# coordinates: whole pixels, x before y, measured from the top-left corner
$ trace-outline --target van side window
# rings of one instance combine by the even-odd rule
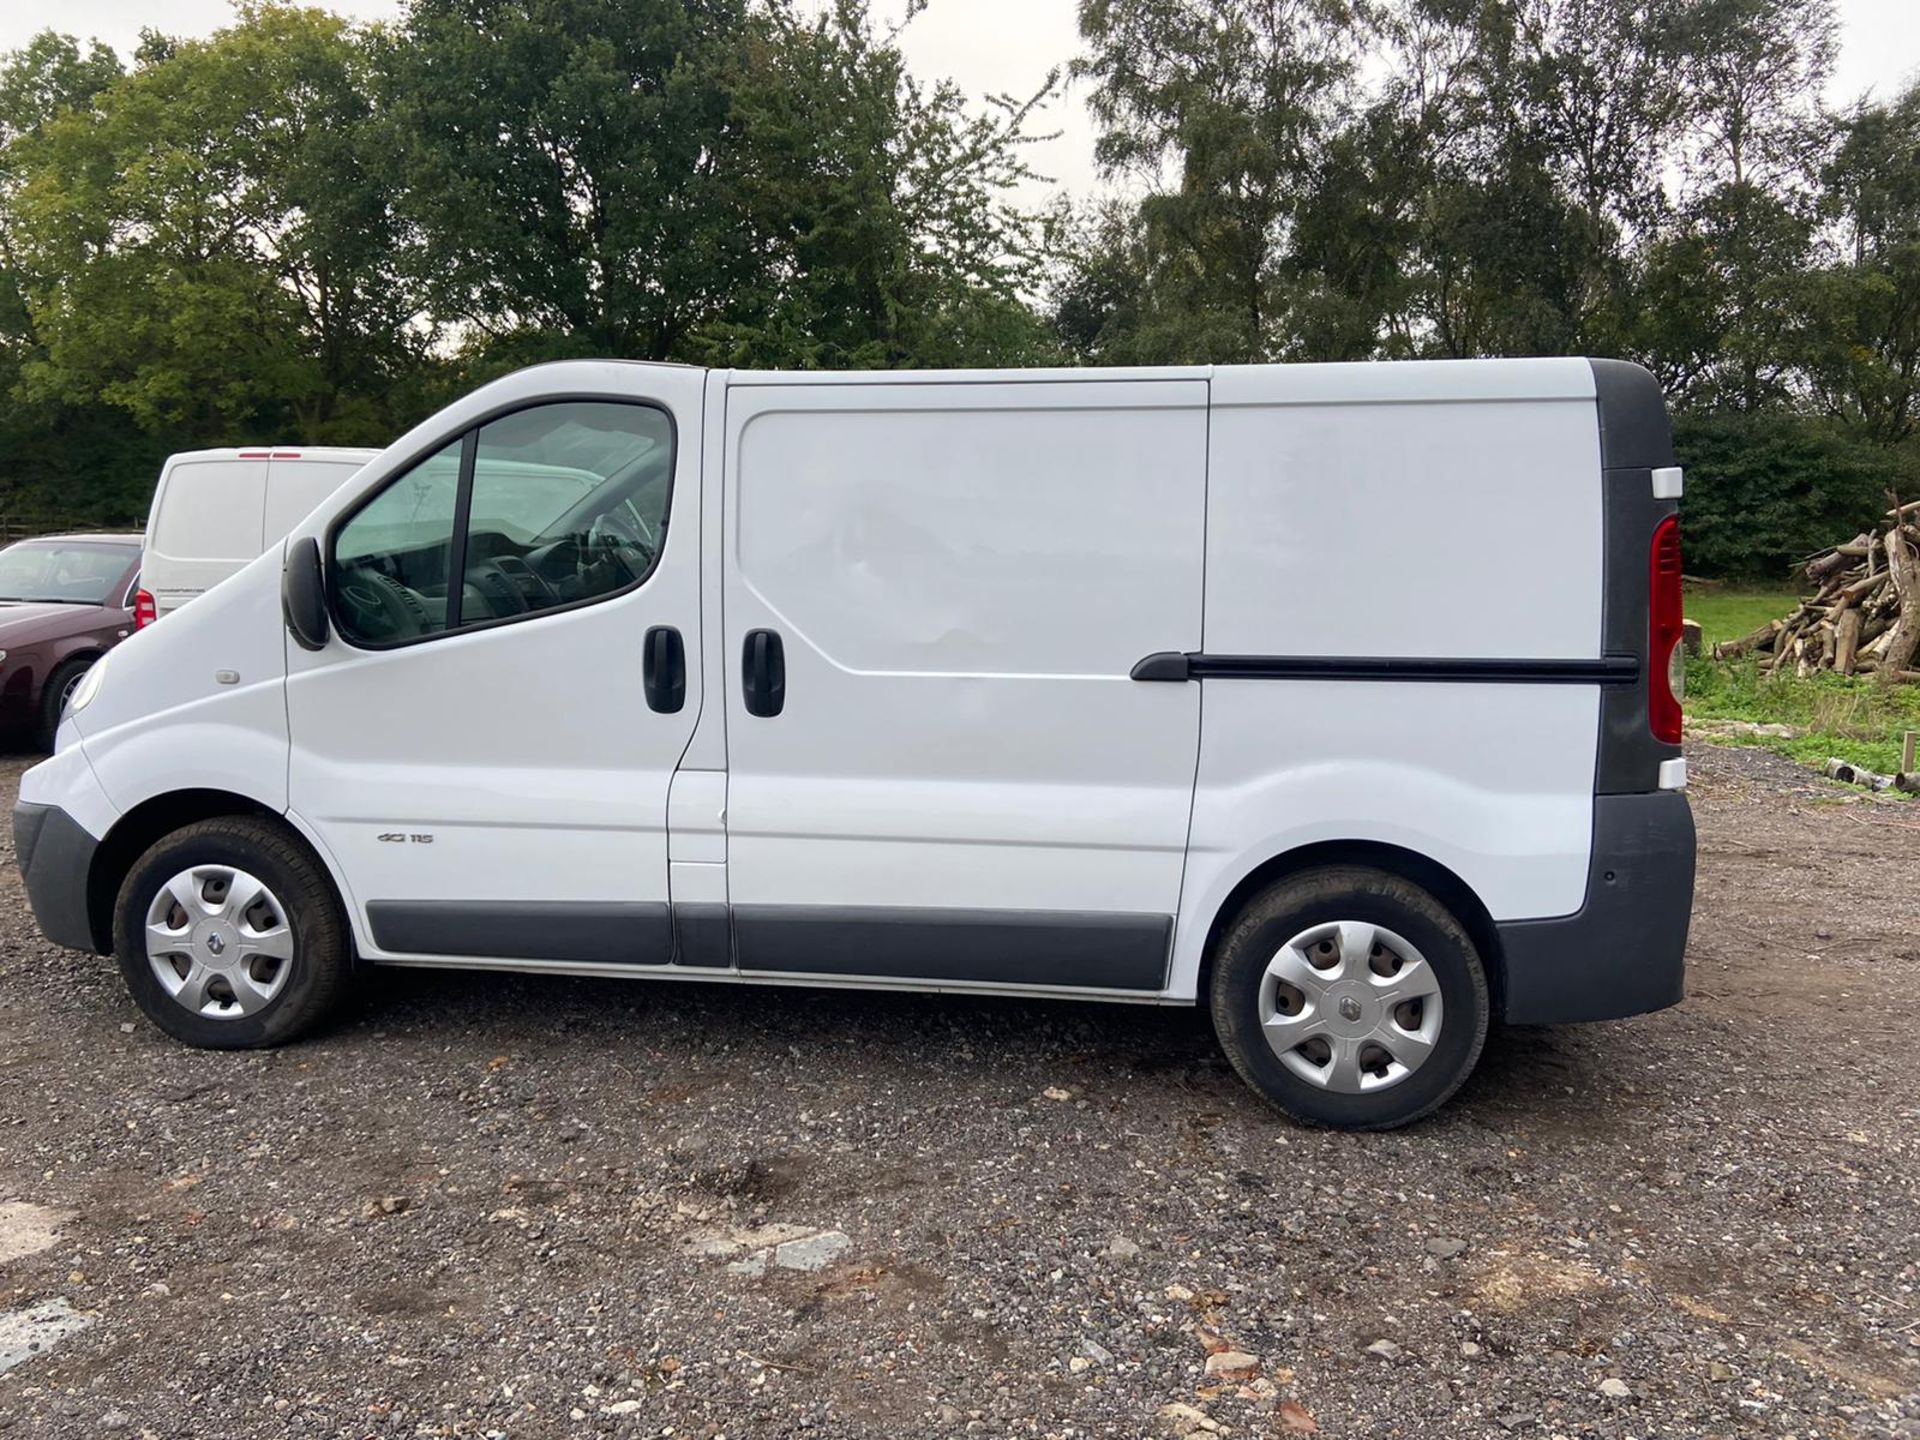
[[[449,624],[448,601],[458,487],[463,441],[458,439],[389,482],[338,531],[333,544],[333,593],[336,622],[349,642],[379,646],[447,629]]]
[[[673,457],[673,426],[664,412],[642,404],[577,400],[533,406],[479,426],[401,475],[363,504],[335,533],[330,580],[336,621],[348,642],[377,649],[448,631],[498,623],[619,593],[637,585],[650,573],[664,544]]]
[[[566,402],[536,407],[491,422],[478,430],[464,566],[463,623],[505,618],[627,590],[650,572],[663,540],[670,475],[671,427],[664,413],[647,407],[609,402]]]

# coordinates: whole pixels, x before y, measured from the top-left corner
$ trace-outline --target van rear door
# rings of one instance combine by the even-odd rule
[[[1194,650],[1200,641],[1208,389],[1204,379],[952,377],[814,379],[735,375],[727,408],[724,595],[728,746],[727,863],[738,963],[743,971],[1155,992],[1162,988],[1185,851],[1198,741],[1200,686],[1134,684],[1129,671],[1149,652]]]
[[[268,464],[259,550],[263,551],[277,543],[322,501],[359,470],[371,454],[338,458],[318,457],[295,452],[274,451]]]
[[[163,616],[232,574],[259,554],[268,452],[188,453],[169,460],[157,489],[145,547],[144,586],[155,598],[157,615]]]

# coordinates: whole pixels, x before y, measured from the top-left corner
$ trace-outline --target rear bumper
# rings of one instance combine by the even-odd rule
[[[98,949],[92,930],[88,904],[88,882],[92,861],[100,843],[64,810],[56,806],[21,802],[14,810],[14,843],[26,890],[36,920],[47,939],[70,948],[92,952]]]
[[[1684,959],[1692,902],[1695,867],[1695,829],[1685,795],[1674,790],[1657,793],[1596,796],[1591,859],[1585,902],[1577,913],[1561,918],[1500,923],[1497,927],[1504,957],[1505,1019],[1518,1024],[1566,1023],[1617,1018],[1661,1009],[1678,1003],[1684,995]]]

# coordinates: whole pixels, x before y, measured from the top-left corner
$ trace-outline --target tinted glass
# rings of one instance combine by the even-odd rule
[[[97,605],[119,600],[118,584],[136,554],[131,548],[102,545],[25,542],[0,550],[0,601],[38,601]]]
[[[339,530],[333,548],[332,586],[336,619],[345,638],[357,643],[383,645],[447,629],[449,581],[462,442],[456,440],[390,482]]]
[[[568,402],[537,407],[495,420],[479,430],[465,561],[462,624],[504,619],[610,594],[630,587],[649,573],[663,543],[671,470],[671,426],[663,412],[644,406],[599,402]]]

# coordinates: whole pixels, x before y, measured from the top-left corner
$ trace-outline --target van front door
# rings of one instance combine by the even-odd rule
[[[698,570],[701,374],[607,366],[610,376],[643,376],[645,389],[531,401],[474,418],[404,459],[323,537],[332,636],[318,653],[289,646],[290,800],[344,874],[362,946],[370,958],[453,963],[488,961],[621,966],[664,964],[672,959],[666,835],[669,785],[700,707]]]
[[[1207,401],[1204,380],[1061,379],[986,383],[908,376],[886,383],[736,377],[729,388],[724,498],[728,889],[741,971],[1144,993],[1164,989],[1199,749],[1199,686],[1135,683],[1129,672],[1148,653],[1200,648]]]

